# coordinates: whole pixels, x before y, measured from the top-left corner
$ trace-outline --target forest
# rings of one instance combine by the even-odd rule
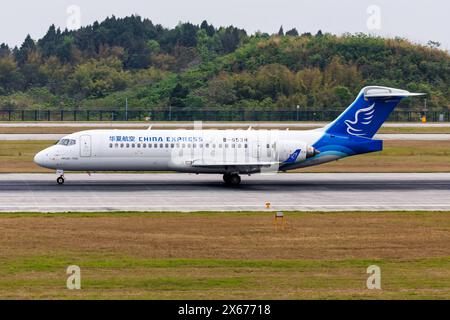
[[[252,34],[233,26],[217,27],[205,21],[199,25],[181,22],[175,28],[167,28],[137,16],[118,18],[114,16],[75,31],[61,30],[52,25],[41,39],[26,38],[21,46],[12,48],[5,44],[0,44],[0,110],[123,110],[126,99],[130,109],[147,111],[171,108],[174,112],[215,111],[261,112],[279,110],[294,110],[298,106],[306,110],[341,110],[348,105],[364,85],[383,85],[427,93],[427,107],[433,111],[450,111],[450,55],[431,40],[428,45],[419,45],[402,38],[388,39],[361,34],[346,34],[338,36],[319,31],[299,33],[296,29],[284,31],[283,27],[273,34],[257,32]],[[401,104],[400,109],[415,110],[422,108],[423,99],[413,99]]]

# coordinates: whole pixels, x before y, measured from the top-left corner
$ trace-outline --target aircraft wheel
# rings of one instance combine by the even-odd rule
[[[62,177],[58,177],[57,180],[56,180],[59,185],[63,185],[65,181],[65,179],[61,176]]]
[[[223,180],[226,184],[230,184],[230,176],[232,175],[228,174],[224,174],[223,176]]]
[[[237,174],[232,174],[231,176],[230,174],[229,180],[229,184],[233,186],[237,186],[241,183],[241,179],[239,175]]]

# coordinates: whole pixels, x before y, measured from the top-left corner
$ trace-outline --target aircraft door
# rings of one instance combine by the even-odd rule
[[[261,143],[259,135],[259,133],[256,133],[251,139],[252,154],[252,158],[256,161],[259,161],[261,157]]]
[[[80,136],[80,156],[83,157],[91,157],[92,151],[91,140],[91,136],[89,135],[82,135],[84,136]]]

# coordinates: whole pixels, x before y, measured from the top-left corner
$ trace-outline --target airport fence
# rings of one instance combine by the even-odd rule
[[[147,111],[143,110],[129,110],[128,112],[121,110],[7,110],[0,110],[0,121],[87,121],[187,121],[289,121],[293,122],[298,121],[333,121],[343,110],[329,110],[325,111],[309,110],[293,110],[259,111],[237,110],[230,111],[212,110],[177,111],[152,109]],[[418,122],[422,121],[423,111],[394,111],[390,116],[388,121],[395,122]],[[447,111],[443,112],[426,112],[425,114],[428,122],[450,122],[450,112]]]

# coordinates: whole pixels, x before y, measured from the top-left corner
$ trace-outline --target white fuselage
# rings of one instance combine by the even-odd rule
[[[306,150],[325,134],[322,129],[303,131],[255,130],[92,130],[79,132],[66,136],[57,144],[42,151],[36,155],[35,162],[43,167],[60,170],[83,171],[171,171],[199,173],[224,173],[228,172],[245,173],[252,173],[261,172],[263,167],[274,170],[283,169],[284,162],[288,159],[293,152],[300,150],[300,155],[289,163],[289,169],[306,166],[315,165],[337,159],[334,157],[314,157],[306,159]]]

